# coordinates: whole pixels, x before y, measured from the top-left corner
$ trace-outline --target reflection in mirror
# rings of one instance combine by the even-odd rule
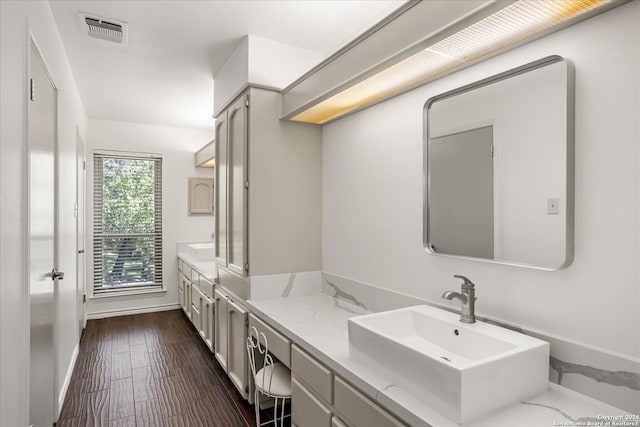
[[[425,173],[424,240],[426,249],[431,253],[499,262],[551,270],[569,266],[573,256],[573,75],[570,63],[558,56],[552,56],[429,99],[425,105]]]

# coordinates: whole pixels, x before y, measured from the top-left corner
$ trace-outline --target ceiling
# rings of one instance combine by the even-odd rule
[[[205,129],[213,129],[213,77],[222,67],[244,35],[249,34],[321,52],[326,56],[332,53],[403,4],[405,0],[298,0],[132,1],[49,1],[66,50],[87,115],[91,118]],[[129,29],[128,43],[124,45],[88,37],[78,11],[104,18],[127,22]]]

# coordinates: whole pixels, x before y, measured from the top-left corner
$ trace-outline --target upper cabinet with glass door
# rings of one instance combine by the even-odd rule
[[[215,230],[216,259],[220,283],[243,298],[243,284],[249,276],[319,270],[321,265],[321,129],[311,125],[279,121],[279,92],[253,87],[249,87],[229,104],[216,118],[216,143]]]

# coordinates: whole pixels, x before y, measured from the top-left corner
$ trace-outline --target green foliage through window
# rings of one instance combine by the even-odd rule
[[[161,159],[155,158],[118,157],[94,154],[94,293],[103,293],[110,290],[120,290],[124,288],[156,286],[162,286],[162,248]]]

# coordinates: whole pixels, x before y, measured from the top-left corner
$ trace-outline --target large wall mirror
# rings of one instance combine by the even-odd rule
[[[567,267],[573,259],[573,107],[574,99],[573,69],[568,61],[558,56],[551,56],[500,74],[436,96],[426,102],[424,112],[425,139],[424,156],[425,177],[424,212],[424,242],[426,250],[430,253],[551,270]]]

